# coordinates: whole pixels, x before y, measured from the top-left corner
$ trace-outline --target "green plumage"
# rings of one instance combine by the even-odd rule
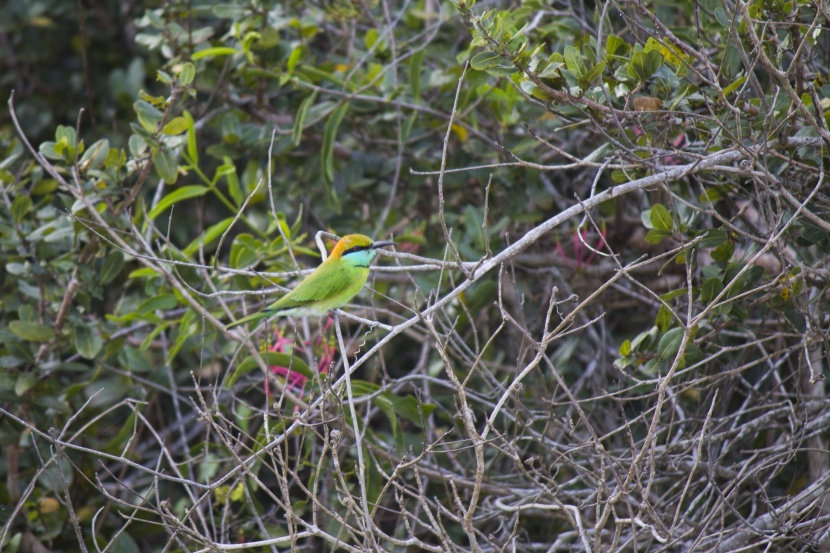
[[[264,311],[267,316],[278,314],[294,316],[322,316],[334,309],[341,307],[356,295],[363,287],[368,277],[369,271],[368,267],[353,267],[341,260],[334,261],[330,258],[298,285],[295,289],[267,307]]]

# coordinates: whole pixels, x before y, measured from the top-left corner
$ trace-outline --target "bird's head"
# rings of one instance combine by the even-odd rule
[[[340,259],[344,262],[355,267],[368,267],[375,256],[378,248],[395,244],[395,242],[389,241],[381,241],[375,242],[370,238],[364,235],[356,234],[351,234],[343,237],[339,240],[330,254],[329,259],[335,260]]]

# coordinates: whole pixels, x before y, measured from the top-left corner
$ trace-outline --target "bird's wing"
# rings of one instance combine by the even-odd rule
[[[267,310],[273,313],[283,310],[306,306],[313,303],[339,295],[355,284],[355,276],[347,274],[349,269],[338,264],[327,268],[325,271],[315,271],[304,280],[288,294],[268,307]]]

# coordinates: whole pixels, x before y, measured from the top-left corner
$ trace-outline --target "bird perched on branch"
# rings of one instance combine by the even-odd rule
[[[260,312],[252,314],[230,324],[228,328],[272,316],[316,316],[320,317],[342,306],[350,300],[362,289],[369,275],[369,267],[379,248],[396,244],[391,241],[382,241],[374,242],[369,237],[358,234],[349,234],[339,240],[325,261],[295,288],[284,296]]]

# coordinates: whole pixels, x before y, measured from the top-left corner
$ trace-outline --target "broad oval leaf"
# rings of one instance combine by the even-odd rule
[[[722,229],[710,229],[706,234],[706,236],[697,244],[702,248],[715,248],[726,242],[728,238],[727,232]]]
[[[28,212],[30,211],[32,204],[30,197],[25,195],[19,195],[12,201],[11,211],[15,224],[20,224]]]
[[[678,326],[667,331],[661,338],[658,345],[658,355],[661,360],[665,360],[674,355],[678,350],[683,338],[683,329]]]
[[[38,378],[34,374],[27,372],[20,374],[17,378],[15,382],[15,393],[18,397],[23,395],[32,388],[38,383]]]
[[[74,329],[74,338],[75,346],[79,354],[86,359],[94,359],[103,346],[103,342],[99,334],[96,330],[84,325],[80,325]]]
[[[163,147],[155,148],[152,154],[152,161],[155,168],[161,178],[168,184],[174,184],[178,176],[178,167],[175,155],[168,149]]]
[[[182,67],[179,73],[179,80],[182,85],[186,86],[192,83],[195,77],[195,65],[191,62],[186,62]]]
[[[654,229],[662,231],[671,232],[673,225],[673,221],[669,212],[665,207],[658,203],[653,206],[650,211],[650,221]]]
[[[174,118],[164,125],[162,132],[167,135],[171,135],[173,136],[181,134],[188,130],[188,122],[186,118],[182,116]]]
[[[711,302],[724,288],[720,278],[712,277],[703,282],[700,291],[700,300],[707,303]]]
[[[669,308],[662,304],[655,319],[655,323],[661,330],[665,332],[668,328],[673,320],[672,312]]]
[[[48,326],[37,322],[29,321],[18,321],[9,322],[9,330],[21,339],[34,342],[48,342],[55,334],[54,330]]]
[[[133,105],[141,125],[148,132],[153,133],[157,130],[156,126],[163,116],[163,112],[154,106],[149,102],[145,100],[137,100]]]
[[[470,61],[470,67],[476,70],[485,71],[490,68],[498,65],[504,61],[504,59],[501,55],[491,51],[477,53]]]

